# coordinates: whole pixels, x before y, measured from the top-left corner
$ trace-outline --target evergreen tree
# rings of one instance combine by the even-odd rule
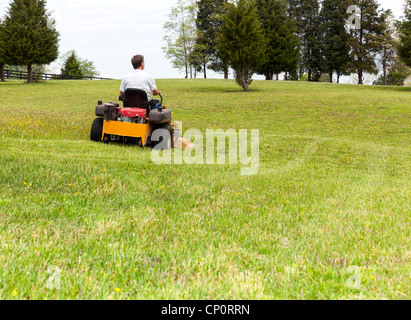
[[[224,72],[225,79],[228,79],[228,67],[227,62],[223,60],[218,50],[217,41],[219,33],[222,27],[222,17],[225,13],[225,11],[227,0],[201,0],[197,1],[198,8],[196,22],[197,32],[196,45],[197,51],[201,52],[204,75],[206,79],[206,69],[207,67],[216,72]]]
[[[296,71],[298,65],[299,55],[299,39],[294,33],[294,26],[292,22],[288,17],[287,10],[287,3],[283,0],[257,0],[257,9],[267,43],[267,50],[266,60],[263,65],[259,68],[258,73],[265,75],[267,80],[272,80],[274,74],[278,74],[282,72],[291,72]]]
[[[375,60],[376,56],[380,49],[381,39],[384,27],[383,24],[383,18],[380,14],[379,9],[379,4],[374,0],[353,0],[352,3],[358,6],[361,12],[359,16],[360,20],[360,28],[357,29],[351,28],[349,42],[351,51],[350,54],[350,66],[352,71],[357,73],[358,77],[358,84],[363,84],[364,74],[366,72],[373,74],[378,73],[377,65]]]
[[[297,29],[297,35],[299,36],[301,45],[300,74],[300,78],[304,72],[308,72],[308,81],[319,81],[321,74],[321,45],[320,41],[321,37],[319,25],[319,15],[320,7],[319,0],[288,0],[289,6],[289,16],[295,21]]]
[[[321,39],[320,37],[321,47],[322,65],[321,70],[329,75],[329,82],[333,82],[333,74],[336,73],[338,78],[342,75],[348,75],[349,52],[349,37],[345,27],[347,14],[346,13],[350,3],[346,0],[323,0],[320,15],[320,29]]]
[[[2,21],[0,19],[0,81],[5,81],[4,76],[5,59],[4,54],[4,41],[1,40],[4,38],[3,27]]]
[[[61,70],[61,75],[64,76],[81,78],[85,76],[82,71],[80,62],[74,51],[71,51],[71,53],[67,58],[62,69]]]
[[[382,31],[380,43],[380,53],[379,55],[383,73],[382,76],[382,84],[387,85],[388,72],[391,68],[394,63],[396,63],[397,57],[397,53],[395,37],[396,37],[395,33],[394,20],[391,10],[386,10],[381,13],[383,30]]]
[[[400,57],[406,65],[411,67],[411,0],[406,0],[404,8],[404,20],[399,23],[400,38],[400,42],[399,46],[398,51]]]
[[[59,64],[61,67],[61,73],[64,73],[69,76],[71,75],[80,77],[96,77],[100,75],[95,66],[93,62],[86,59],[83,59],[78,56],[74,50],[69,50],[60,56],[59,60]],[[67,63],[70,57],[72,62]],[[66,69],[68,71],[62,71]],[[69,66],[72,65],[72,67]]]
[[[13,0],[10,4],[4,22],[4,28],[3,32],[4,36],[3,42],[4,46],[3,50],[6,63],[12,65],[25,65],[28,69],[28,83],[33,82],[32,66],[35,64],[41,65],[48,64],[58,58],[58,43],[59,33],[54,29],[48,28],[49,15],[46,10],[46,0]]]
[[[249,86],[252,81],[252,76],[265,60],[265,40],[263,32],[256,8],[253,2],[246,0],[239,0],[237,3],[228,5],[226,14],[223,18],[223,25],[218,42],[219,51],[224,60],[228,61],[230,67],[234,70],[237,83],[242,87],[245,92],[249,91]]]

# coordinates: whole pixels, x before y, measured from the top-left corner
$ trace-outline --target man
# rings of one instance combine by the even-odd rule
[[[124,96],[126,89],[139,89],[144,90],[147,94],[148,101],[152,101],[151,94],[156,95],[161,94],[157,88],[154,78],[149,74],[143,71],[145,68],[144,56],[140,55],[135,55],[131,61],[134,68],[134,71],[130,73],[123,77],[120,88],[120,96]],[[160,103],[159,103],[152,107],[152,109],[160,108]]]

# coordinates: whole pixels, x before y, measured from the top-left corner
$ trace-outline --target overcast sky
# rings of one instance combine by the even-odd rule
[[[56,26],[61,35],[60,46],[60,53],[64,53],[70,50],[74,49],[80,57],[94,62],[102,77],[120,78],[132,69],[130,61],[132,56],[136,54],[144,54],[146,59],[146,71],[152,74],[156,78],[183,78],[183,74],[172,68],[170,63],[166,58],[161,48],[165,45],[163,38],[164,34],[163,25],[167,19],[167,15],[177,0],[118,0],[114,1],[102,0],[47,0],[47,7],[57,21]],[[401,17],[404,0],[378,0],[384,9],[391,9],[397,18]],[[0,0],[0,17],[4,14],[10,0]],[[209,73],[209,77],[221,78],[221,75]]]

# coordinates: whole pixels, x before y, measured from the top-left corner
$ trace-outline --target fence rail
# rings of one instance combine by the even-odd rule
[[[65,76],[57,74],[39,73],[34,73],[33,71],[33,75],[34,79],[39,80],[115,80],[111,78],[93,77],[87,77],[69,76]],[[28,72],[23,71],[9,70],[5,69],[7,70],[4,70],[4,78],[7,79],[27,79],[28,77]]]

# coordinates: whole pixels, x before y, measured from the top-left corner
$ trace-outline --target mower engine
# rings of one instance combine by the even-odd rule
[[[135,108],[121,108],[118,110],[118,114],[117,121],[132,123],[141,124],[146,124],[148,123],[147,118],[147,112],[145,109]]]
[[[104,117],[105,120],[110,121],[110,120],[130,123],[141,124],[148,124],[147,117],[147,112],[145,109],[137,108],[119,108],[119,105],[116,103],[102,103],[100,100],[96,109],[96,116]]]

